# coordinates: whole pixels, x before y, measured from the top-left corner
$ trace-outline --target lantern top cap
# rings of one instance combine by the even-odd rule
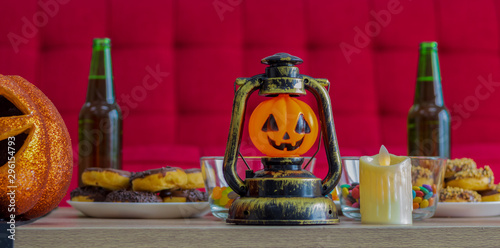
[[[261,60],[261,64],[266,64],[272,66],[290,66],[297,65],[303,63],[303,60],[298,57],[291,55],[287,53],[277,53],[275,54],[267,57]]]

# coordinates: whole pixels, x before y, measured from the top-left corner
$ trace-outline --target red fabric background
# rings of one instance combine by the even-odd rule
[[[492,0],[467,1],[463,0],[430,1],[383,0],[337,1],[324,0],[310,1],[277,1],[209,0],[180,1],[150,0],[139,1],[105,0],[70,1],[66,0],[3,1],[0,14],[0,73],[21,75],[39,87],[57,106],[67,125],[72,138],[75,161],[75,172],[70,190],[76,187],[77,116],[85,99],[91,52],[91,42],[94,37],[111,37],[113,45],[112,52],[116,92],[124,113],[124,169],[136,171],[163,166],[199,167],[199,156],[223,156],[229,126],[233,96],[233,83],[236,77],[247,77],[265,72],[260,59],[278,52],[287,52],[302,58],[306,62],[299,66],[301,73],[320,78],[328,78],[332,84],[330,91],[341,156],[373,155],[383,143],[395,154],[406,154],[406,116],[413,99],[419,42],[433,40],[438,41],[445,101],[454,119],[452,134],[452,157],[474,157],[480,166],[490,164],[500,179],[500,118],[498,85],[484,86],[480,78],[495,82],[500,81],[499,38],[499,4]],[[321,177],[327,169],[325,155],[320,151],[316,174]],[[245,133],[241,151],[246,155],[257,155]],[[347,44],[355,47],[355,52],[346,57],[340,49]],[[149,72],[156,70],[169,74],[159,81]],[[12,33],[24,38],[19,45],[11,42]],[[250,106],[255,107],[260,98],[252,95]]]

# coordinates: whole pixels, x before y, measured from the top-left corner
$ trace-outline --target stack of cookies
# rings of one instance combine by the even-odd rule
[[[163,167],[163,168],[148,170],[136,173],[127,171],[107,168],[89,168],[84,171],[82,175],[82,181],[85,186],[77,188],[70,193],[71,201],[102,202],[144,202],[148,203],[157,202],[192,202],[207,201],[207,194],[197,189],[204,188],[204,184],[200,169],[190,169],[184,170],[177,167]]]
[[[482,168],[477,168],[475,161],[469,158],[463,158],[459,159],[447,160],[447,167],[445,173],[445,186],[440,193],[440,202],[470,202],[493,201],[500,201],[500,185],[494,185],[494,176],[490,167],[486,165]]]

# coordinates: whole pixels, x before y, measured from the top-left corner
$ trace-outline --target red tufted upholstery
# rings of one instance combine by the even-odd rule
[[[373,155],[383,143],[395,154],[406,154],[406,116],[413,99],[418,51],[420,41],[438,41],[445,101],[453,117],[452,157],[474,157],[479,165],[490,164],[500,176],[500,107],[499,6],[494,0],[467,1],[463,0],[423,1],[395,0],[338,1],[322,0],[311,1],[223,0],[171,1],[159,0],[132,1],[114,0],[41,0],[21,1],[3,1],[0,22],[0,74],[19,74],[39,87],[55,104],[64,118],[72,137],[73,149],[77,152],[77,121],[79,111],[85,99],[91,52],[91,42],[94,37],[111,37],[113,44],[112,51],[116,92],[124,113],[124,169],[136,171],[167,165],[197,168],[200,155],[223,155],[231,113],[234,79],[263,73],[265,66],[260,64],[260,59],[278,52],[287,52],[302,58],[306,62],[299,66],[301,73],[330,80],[332,85],[330,90],[341,155]],[[246,134],[242,143],[243,154],[256,154]],[[326,169],[324,152],[319,152],[318,175],[324,175]],[[260,97],[252,96],[250,106],[255,107]],[[76,187],[76,171],[71,189]]]

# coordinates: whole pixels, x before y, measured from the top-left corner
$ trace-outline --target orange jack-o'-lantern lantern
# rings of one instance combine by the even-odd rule
[[[300,156],[309,150],[316,140],[318,131],[317,119],[312,109],[305,103],[287,94],[281,94],[276,97],[274,97],[259,104],[253,112],[249,121],[249,132],[251,140],[258,150],[267,155],[273,157],[279,157]]]
[[[16,219],[25,220],[36,218],[49,212],[57,206],[66,193],[70,183],[72,171],[72,152],[69,134],[63,120],[55,107],[51,102],[38,88],[19,76],[6,76],[0,75],[0,218],[10,218],[11,214],[16,215]]]

